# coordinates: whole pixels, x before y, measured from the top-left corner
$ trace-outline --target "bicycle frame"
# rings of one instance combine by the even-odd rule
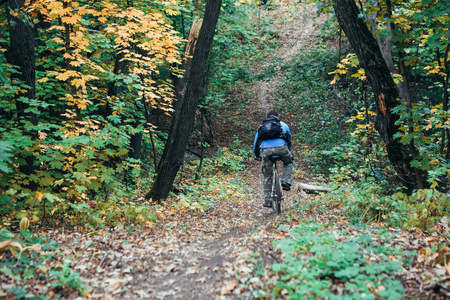
[[[272,207],[274,211],[278,214],[281,212],[281,200],[283,200],[283,196],[279,177],[277,167],[277,162],[280,158],[271,160],[273,164],[272,177],[272,186],[271,193]]]

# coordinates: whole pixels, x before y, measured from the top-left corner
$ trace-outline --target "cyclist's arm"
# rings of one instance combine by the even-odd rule
[[[283,126],[284,134],[285,138],[284,138],[287,144],[289,151],[291,148],[291,134],[289,126],[285,123],[283,121],[282,126]]]
[[[258,138],[258,131],[255,136],[254,143],[253,151],[254,151],[255,158],[260,158],[260,145],[261,143]]]

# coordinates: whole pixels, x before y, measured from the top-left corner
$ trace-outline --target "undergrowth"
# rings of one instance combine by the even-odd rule
[[[349,183],[323,196],[320,205],[338,205],[345,211],[350,220],[354,223],[380,223],[390,226],[394,226],[409,230],[415,228],[419,228],[425,230],[432,230],[434,225],[440,221],[443,217],[449,217],[450,203],[450,196],[435,189],[428,189],[416,190],[410,195],[400,191],[393,194],[389,194],[385,193],[382,186],[371,180],[367,180],[360,183]]]
[[[271,287],[273,293],[275,297],[285,293],[292,299],[380,299],[400,299],[405,290],[399,280],[392,279],[394,275],[401,271],[401,265],[412,255],[398,247],[391,248],[382,244],[393,239],[392,235],[381,229],[374,233],[360,232],[356,234],[348,235],[353,228],[346,230],[329,230],[320,224],[308,222],[295,227],[289,232],[291,237],[283,239],[274,243],[282,252],[283,262],[272,264],[271,269],[279,278],[275,285]]]
[[[50,299],[43,295],[41,290],[36,289],[30,290],[23,287],[30,278],[34,283],[37,279],[44,282],[50,282],[50,288],[55,293],[62,289],[77,291],[81,296],[90,297],[90,292],[92,288],[84,284],[78,273],[71,270],[71,265],[72,261],[67,258],[63,259],[63,263],[57,263],[59,257],[63,255],[59,250],[57,242],[53,240],[49,240],[35,235],[25,227],[17,235],[5,229],[0,229],[0,273],[8,278],[7,283],[3,282],[1,286],[17,299]],[[49,261],[54,261],[54,263],[48,264]],[[0,294],[1,297],[6,295]]]
[[[212,207],[215,201],[230,198],[237,199],[248,192],[241,181],[233,174],[242,169],[251,152],[250,149],[238,146],[240,141],[236,141],[230,148],[219,148],[214,157],[204,159],[201,170],[198,170],[199,160],[188,157],[182,171],[178,175],[175,183],[181,193],[172,193],[166,201],[161,204],[156,204],[144,201],[143,195],[152,184],[152,178],[145,178],[137,180],[135,184],[111,194],[104,201],[104,195],[99,195],[90,200],[74,203],[63,201],[54,206],[50,201],[46,205],[46,211],[40,210],[31,214],[26,210],[11,213],[8,218],[3,219],[0,225],[4,228],[17,228],[19,221],[25,217],[31,220],[32,228],[36,229],[42,225],[41,219],[45,217],[47,225],[58,228],[66,227],[75,227],[79,229],[90,230],[105,226],[115,226],[122,223],[127,224],[137,224],[148,227],[154,226],[158,218],[158,210],[164,206],[180,206],[197,210],[204,210]],[[51,197],[51,195],[43,195],[43,197]]]

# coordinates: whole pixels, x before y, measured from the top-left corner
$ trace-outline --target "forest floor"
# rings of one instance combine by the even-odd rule
[[[301,220],[309,219],[325,225],[329,231],[345,228],[349,225],[344,213],[337,207],[323,211],[307,205],[315,196],[296,189],[286,192],[281,214],[276,216],[271,209],[262,208],[261,163],[254,161],[238,176],[250,186],[253,194],[235,201],[220,200],[208,211],[176,210],[161,210],[160,225],[150,229],[126,228],[122,225],[113,228],[87,233],[73,233],[47,232],[47,236],[59,243],[62,256],[70,259],[71,269],[80,273],[80,278],[94,290],[87,296],[92,299],[255,299],[254,290],[268,290],[276,284],[277,276],[269,270],[271,264],[282,259],[279,251],[272,242],[289,236],[289,230]],[[273,58],[293,59],[300,48],[314,42],[314,35],[322,19],[315,18],[315,7],[301,2],[295,6],[299,13],[286,22],[286,18],[278,17],[279,23],[273,23],[281,33],[279,47],[273,54]],[[443,291],[430,284],[425,284],[421,281],[427,274],[445,276],[449,270],[432,265],[430,256],[424,254],[411,261],[409,268],[399,276],[409,297],[420,299],[445,299]],[[396,236],[386,247],[400,247],[416,252],[444,241],[440,235],[421,232],[403,232],[394,228],[385,228]],[[258,92],[253,100],[254,110],[267,111],[274,96],[273,92],[280,77],[276,76],[269,81],[257,82],[250,88]],[[35,294],[44,294],[50,297],[72,298],[73,294],[58,293],[45,282],[37,282],[30,291]],[[261,14],[286,14],[292,10],[291,3],[280,2],[271,10],[261,10]],[[311,179],[301,160],[297,159],[295,181],[306,182]],[[350,229],[349,236],[364,231],[375,231],[375,229]],[[288,298],[286,291],[280,291],[280,298]],[[442,224],[443,228],[448,232],[448,224]]]

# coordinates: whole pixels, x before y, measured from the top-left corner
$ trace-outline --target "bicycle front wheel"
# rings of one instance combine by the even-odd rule
[[[282,193],[279,176],[278,174],[275,174],[275,195],[273,200],[274,200],[272,205],[273,209],[277,214],[281,213],[281,205]]]

